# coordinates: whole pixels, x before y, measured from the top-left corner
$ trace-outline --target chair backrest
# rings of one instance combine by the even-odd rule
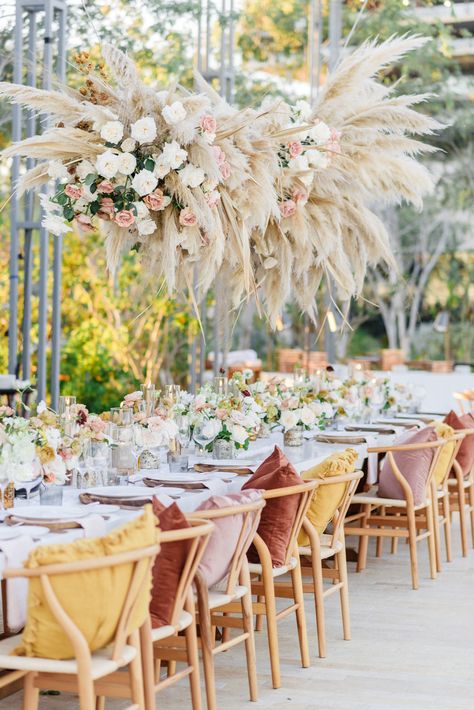
[[[193,518],[200,518],[213,521],[227,517],[236,516],[240,516],[242,520],[242,524],[237,543],[231,557],[226,577],[226,594],[231,594],[238,582],[243,562],[247,551],[254,538],[260,519],[261,512],[266,503],[263,497],[259,500],[249,503],[221,508],[216,508],[199,511],[192,513]]]
[[[453,436],[445,439],[445,443],[454,442],[454,446],[450,457],[448,462],[442,480],[437,484],[443,487],[446,482],[449,476],[452,469],[458,453],[460,447],[466,435],[467,430],[457,430]]]
[[[344,488],[338,504],[332,518],[333,530],[331,537],[330,547],[334,548],[344,531],[344,521],[359,481],[363,476],[363,472],[359,470],[354,471],[354,472],[317,479],[317,487],[326,486],[338,486],[344,483]],[[314,536],[318,537],[318,533],[309,519],[305,518],[303,528],[313,545],[314,540]]]
[[[312,494],[315,488],[318,484],[318,480],[312,480],[307,482],[287,487],[268,490],[264,490],[264,499],[266,500],[296,495],[300,496],[298,507],[293,521],[283,564],[288,566],[297,546],[297,538],[303,524],[311,499]],[[254,543],[259,554],[263,544],[268,551],[262,538],[256,533]]]
[[[167,531],[162,531],[160,537],[161,544],[180,541],[189,541],[190,545],[185,564],[181,573],[180,579],[176,593],[170,623],[173,625],[177,624],[186,601],[187,596],[208,542],[214,530],[214,526],[208,519],[204,520],[199,518],[197,514],[193,514],[193,517],[188,519],[190,527]]]
[[[453,394],[453,398],[457,400],[458,404],[461,414],[465,414],[465,413],[470,411],[474,411],[474,390],[465,390],[467,391],[455,392]]]
[[[144,584],[151,586],[151,570],[154,560],[160,549],[159,543],[154,545],[108,556],[104,556],[64,563],[57,563],[31,568],[5,569],[4,578],[24,577],[29,578],[39,577],[46,601],[52,614],[68,638],[74,650],[79,672],[90,665],[90,649],[84,636],[74,621],[64,609],[53,588],[52,581],[56,577],[80,572],[82,576],[97,570],[132,564],[129,586],[123,598],[119,600],[121,608],[113,639],[112,659],[116,660],[120,657],[129,636],[137,630],[132,623],[135,611],[139,603]],[[87,599],[84,599],[84,613],[87,614]],[[161,534],[157,529],[157,540]],[[119,602],[115,597],[114,602]]]

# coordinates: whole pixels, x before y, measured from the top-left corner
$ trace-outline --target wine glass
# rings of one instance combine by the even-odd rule
[[[133,430],[131,446],[131,451],[135,459],[135,467],[138,472],[139,470],[139,463],[140,457],[145,448],[145,436],[143,427],[138,424],[133,425]]]
[[[181,448],[185,449],[189,446],[191,438],[191,432],[189,416],[184,414],[179,414],[175,416],[175,422],[178,428],[177,438]]]
[[[202,419],[195,424],[193,432],[193,439],[202,449],[207,450],[214,441],[220,429],[216,425],[216,420]]]
[[[85,439],[82,443],[80,452],[77,458],[77,470],[79,474],[78,478],[76,480],[76,488],[82,488],[86,486],[88,482],[88,478],[87,474],[90,472],[92,463],[92,452],[90,439]]]

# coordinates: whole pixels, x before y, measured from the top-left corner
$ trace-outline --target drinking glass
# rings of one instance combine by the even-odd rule
[[[191,438],[191,433],[190,420],[189,415],[179,414],[175,416],[175,422],[178,428],[178,433],[177,438],[182,450],[185,449],[189,446]]]
[[[204,419],[197,422],[194,427],[193,436],[194,441],[203,449],[204,449],[213,443],[218,433],[217,428],[212,420]]]
[[[131,451],[135,459],[135,467],[138,472],[139,469],[140,457],[145,448],[145,438],[144,431],[142,426],[137,424],[133,426],[133,431]]]
[[[63,486],[52,483],[43,483],[40,488],[40,505],[62,505],[63,499]]]
[[[63,416],[70,408],[71,406],[76,405],[77,401],[77,397],[75,396],[64,395],[59,397],[58,404],[58,412],[59,416]]]

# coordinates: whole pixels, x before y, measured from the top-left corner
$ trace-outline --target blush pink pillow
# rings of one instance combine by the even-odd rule
[[[396,465],[412,489],[415,506],[424,502],[425,485],[429,474],[436,448],[428,448],[415,450],[401,451],[393,454]],[[378,497],[404,500],[405,496],[401,486],[394,474],[387,455],[382,467],[379,478]],[[414,432],[410,430],[395,440],[394,445],[427,443],[437,439],[435,428],[430,426]]]
[[[199,569],[206,581],[209,588],[219,586],[219,591],[224,591],[225,581],[239,538],[244,520],[242,514],[234,514],[212,520],[215,528],[206,547]],[[243,492],[220,496],[212,496],[200,505],[197,510],[201,511],[228,508],[252,503],[262,498],[262,490],[253,489]]]

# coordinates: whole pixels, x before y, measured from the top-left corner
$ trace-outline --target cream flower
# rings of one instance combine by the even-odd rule
[[[319,145],[327,143],[331,138],[332,133],[330,128],[322,121],[318,121],[309,132],[308,136],[313,140]]]
[[[131,124],[131,137],[141,144],[152,142],[156,138],[157,132],[155,121],[152,117],[144,117]]]
[[[310,118],[312,111],[311,105],[307,101],[303,100],[298,100],[294,107],[294,111],[303,121],[307,121]]]
[[[148,219],[150,214],[148,209],[146,205],[141,201],[137,201],[133,203],[133,204],[136,209],[137,219],[139,220],[143,220]]]
[[[136,167],[137,162],[135,156],[131,153],[125,152],[118,155],[119,165],[119,172],[124,175],[128,175],[132,174]]]
[[[139,234],[144,235],[150,235],[156,231],[156,226],[155,222],[151,219],[145,219],[137,222],[136,224]]]
[[[320,150],[314,149],[309,149],[305,154],[309,163],[311,167],[315,168],[319,168],[323,169],[327,167],[329,163],[328,157],[326,153]]]
[[[288,165],[291,170],[299,171],[303,171],[308,170],[309,165],[307,157],[307,152],[294,158],[290,159]]]
[[[63,218],[58,215],[50,214],[44,217],[41,223],[44,228],[49,232],[56,236],[60,236],[67,233],[71,231],[71,226],[65,222]]]
[[[164,158],[163,154],[156,154],[152,156],[155,163],[154,169],[153,171],[155,175],[158,179],[162,179],[170,172],[171,168],[168,162]]]
[[[311,426],[314,425],[316,419],[315,412],[311,408],[307,406],[303,406],[300,412],[300,418],[303,424],[307,426]]]
[[[158,180],[152,172],[148,170],[142,170],[135,175],[132,181],[132,186],[135,191],[141,196],[147,195],[154,190],[158,183]]]
[[[87,160],[83,160],[77,165],[76,170],[76,175],[80,180],[84,180],[88,174],[96,173],[96,168],[91,162]]]
[[[162,116],[166,123],[170,125],[174,125],[180,122],[185,118],[187,114],[186,110],[183,105],[180,101],[176,101],[169,105],[165,106],[162,110]]]
[[[173,142],[168,142],[163,145],[162,154],[162,159],[170,168],[175,169],[179,168],[187,159],[188,154],[186,150],[182,149],[180,145],[175,141],[171,141]]]
[[[53,179],[67,179],[69,176],[69,174],[66,167],[61,161],[57,160],[53,160],[48,163],[48,169],[47,171],[49,176]]]
[[[205,174],[203,170],[189,162],[179,173],[182,184],[188,187],[195,188],[202,184],[205,178]]]
[[[101,138],[110,143],[116,144],[122,139],[123,135],[124,128],[122,123],[117,120],[107,122],[101,127],[100,134]]]
[[[286,410],[282,412],[280,419],[280,423],[283,427],[285,431],[293,428],[297,425],[298,419],[297,415],[294,411],[290,410]]]
[[[97,157],[96,162],[96,169],[99,174],[104,177],[109,179],[114,177],[117,173],[119,169],[119,161],[118,156],[114,153],[109,150],[102,154]]]
[[[242,446],[246,443],[249,437],[248,433],[242,425],[238,424],[232,424],[231,427],[231,434],[233,441]]]
[[[121,146],[122,151],[126,152],[130,152],[136,149],[136,141],[131,138],[127,138],[122,141]]]

